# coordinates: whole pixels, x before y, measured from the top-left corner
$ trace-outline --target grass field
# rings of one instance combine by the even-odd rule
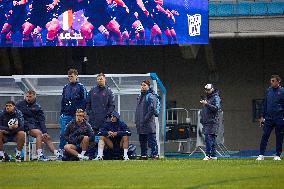
[[[0,163],[0,189],[25,188],[46,188],[50,189],[63,188],[74,188],[78,189],[85,188],[89,189],[92,188],[122,188],[137,189],[152,188],[171,189],[182,188],[186,189],[217,188],[264,188],[279,188],[284,189],[284,161],[276,161],[268,160],[257,162],[253,159],[223,159],[215,161],[203,161],[199,159],[165,159],[167,160],[129,161],[101,161],[67,162],[26,162],[16,163],[14,162]]]

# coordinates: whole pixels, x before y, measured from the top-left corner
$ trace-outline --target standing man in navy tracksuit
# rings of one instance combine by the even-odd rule
[[[68,72],[68,77],[69,83],[64,86],[62,94],[61,107],[60,126],[60,143],[59,147],[61,150],[61,152],[63,152],[64,146],[66,143],[66,141],[64,137],[64,131],[66,127],[67,124],[74,119],[75,119],[75,114],[77,109],[80,109],[85,110],[86,104],[86,96],[87,92],[85,87],[82,83],[78,82],[78,71],[75,69],[69,69]]]
[[[214,89],[212,84],[206,84],[204,89],[206,94],[206,97],[199,102],[203,105],[203,106],[200,113],[201,117],[200,122],[203,126],[203,132],[205,136],[206,150],[206,156],[202,159],[205,160],[211,160],[211,159],[215,160],[217,159],[216,154],[216,141],[219,125],[219,112],[221,108],[221,100],[219,95],[219,91],[216,89]]]
[[[262,114],[260,120],[260,127],[264,123],[262,139],[261,138],[260,149],[260,153],[257,159],[255,160],[264,160],[264,155],[269,138],[272,131],[275,127],[276,143],[276,155],[273,160],[281,160],[280,156],[282,152],[283,135],[284,123],[284,88],[280,87],[281,78],[277,75],[272,75],[270,81],[271,86],[267,89],[265,98],[263,104]]]
[[[141,158],[142,160],[146,160],[148,158],[147,153],[148,145],[151,149],[151,156],[154,160],[159,158],[158,153],[158,147],[156,137],[156,132],[155,113],[154,96],[152,88],[150,88],[150,84],[151,84],[149,80],[145,80],[141,82],[141,93],[137,99],[137,103],[135,117],[135,122],[137,130],[137,132],[139,135],[139,139],[141,150]]]
[[[115,102],[114,95],[110,88],[106,84],[106,79],[104,74],[102,73],[101,73],[97,75],[97,85],[92,88],[89,92],[87,97],[87,101],[86,108],[89,118],[89,122],[95,132],[95,133],[99,130],[106,120],[106,119],[110,117],[115,108]]]

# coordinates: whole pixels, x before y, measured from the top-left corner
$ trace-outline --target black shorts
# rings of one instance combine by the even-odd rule
[[[21,5],[13,7],[13,12],[9,18],[8,17],[7,23],[11,25],[12,27],[12,31],[16,31],[21,29],[22,28],[22,24],[24,23],[27,16],[27,12],[26,5]]]
[[[126,12],[126,9],[120,6],[118,7],[117,7],[116,11],[115,11],[113,16],[116,21],[120,24],[120,28],[122,32],[123,31],[125,30],[130,31],[132,29],[132,25],[137,19],[134,15],[134,13],[130,12],[131,13]]]
[[[171,29],[175,28],[173,26],[173,22],[171,18],[167,18],[169,17],[165,14],[163,13],[157,13],[154,15],[154,19],[155,21],[163,32],[164,31],[167,29]]]
[[[37,129],[41,130],[40,127],[40,123],[38,122],[32,122],[34,123],[30,122],[25,122],[24,124],[25,130],[28,130],[29,131],[33,129]]]
[[[138,13],[138,19],[140,20],[144,27],[148,27],[146,28],[150,29],[156,24],[154,20],[150,15],[147,17],[142,10],[139,10]]]
[[[113,145],[113,147],[114,151],[118,151],[120,149],[120,145],[122,138],[123,137],[118,136],[113,138],[112,137],[108,138],[112,141]]]
[[[0,8],[0,29],[1,31],[4,24],[7,20],[6,19],[4,12],[1,12],[2,11]]]
[[[97,28],[102,25],[106,26],[112,19],[111,17],[106,11],[102,13],[103,12],[90,12],[87,10],[86,9],[86,13],[88,16],[88,22],[89,22],[96,28]]]
[[[5,135],[4,133],[4,143],[11,142],[16,142],[16,134],[18,133],[12,133],[14,134],[9,134]]]
[[[58,5],[57,10],[57,16],[58,16],[65,12],[65,11],[72,10],[74,12],[84,9],[86,5],[86,1],[84,0],[82,2],[78,2],[78,0],[61,0]]]
[[[34,25],[35,27],[38,26],[42,28],[45,28],[46,24],[50,21],[51,21],[53,17],[55,17],[52,12],[48,12],[44,11],[41,9],[32,9],[31,12],[31,14],[29,15],[27,20],[26,21]]]

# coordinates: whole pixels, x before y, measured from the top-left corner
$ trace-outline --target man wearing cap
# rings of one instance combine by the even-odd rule
[[[89,92],[87,98],[86,110],[88,114],[90,123],[95,132],[97,132],[114,110],[115,108],[114,95],[111,89],[106,84],[106,79],[104,74],[102,73],[101,73],[97,75],[97,85],[92,88]]]
[[[131,132],[127,126],[124,122],[120,120],[120,116],[118,112],[114,111],[111,114],[111,122],[106,122],[100,129],[98,133],[98,135],[102,137],[99,141],[98,148],[98,154],[95,160],[103,160],[103,154],[104,146],[106,145],[112,150],[117,150],[113,148],[117,145],[114,144],[119,144],[119,149],[122,147],[124,151],[123,158],[125,160],[129,160],[128,154],[129,140],[129,136],[131,136]]]
[[[137,132],[139,135],[139,139],[141,150],[141,159],[146,160],[148,156],[147,155],[147,151],[148,145],[151,149],[151,157],[155,159],[158,159],[158,149],[156,137],[155,111],[154,98],[153,90],[150,87],[150,82],[149,80],[145,80],[141,82],[141,94],[138,96],[137,101],[136,111],[135,118],[135,123],[137,128]]]
[[[284,123],[284,88],[280,86],[281,78],[277,75],[272,75],[270,80],[270,84],[271,86],[267,89],[266,94],[265,101],[264,99],[263,106],[260,121],[260,125],[261,127],[264,123],[263,130],[263,134],[261,139],[260,148],[260,153],[256,160],[264,160],[264,155],[269,138],[272,131],[275,127],[276,143],[276,156],[274,156],[273,160],[281,160],[280,156],[282,152],[283,135]]]
[[[203,160],[217,159],[216,154],[216,140],[219,124],[219,112],[221,109],[221,101],[218,90],[214,89],[213,85],[211,84],[206,84],[204,89],[205,89],[206,96],[203,99],[202,98],[200,102],[203,106],[200,114],[201,116],[200,122],[203,126],[203,134],[205,135],[206,151],[206,155]]]

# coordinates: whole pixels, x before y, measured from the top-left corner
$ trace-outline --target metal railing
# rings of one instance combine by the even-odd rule
[[[198,113],[199,109],[190,109],[188,110],[184,108],[171,108],[166,110],[166,123],[169,124],[176,124],[185,123],[189,123],[193,125],[197,125],[198,121]]]

